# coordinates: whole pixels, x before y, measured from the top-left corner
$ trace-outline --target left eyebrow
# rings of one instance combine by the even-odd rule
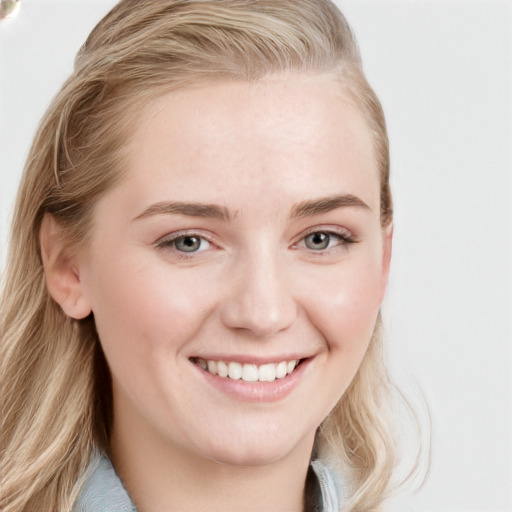
[[[139,215],[133,219],[134,221],[146,218],[155,215],[179,215],[195,217],[213,218],[224,221],[229,221],[231,217],[227,208],[213,204],[178,202],[160,202],[152,205]]]
[[[344,194],[342,195],[336,195],[310,200],[303,201],[293,206],[290,215],[291,218],[297,218],[311,216],[329,212],[337,208],[354,207],[366,210],[371,211],[370,207],[360,198],[351,194]]]

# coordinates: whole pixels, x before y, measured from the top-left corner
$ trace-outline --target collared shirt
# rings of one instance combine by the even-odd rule
[[[94,454],[87,470],[86,481],[71,512],[138,512],[108,458],[100,454]],[[334,472],[328,465],[319,460],[314,460],[311,464],[308,479],[316,477],[316,483],[311,484],[317,488],[314,506],[308,506],[312,512],[340,512],[341,489]]]

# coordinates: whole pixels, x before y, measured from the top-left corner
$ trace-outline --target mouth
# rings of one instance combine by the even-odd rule
[[[239,380],[247,382],[273,382],[276,380],[283,379],[294,372],[299,365],[305,360],[303,359],[285,360],[273,363],[258,364],[237,362],[238,361],[207,360],[202,358],[194,357],[189,360],[201,368],[208,373],[222,378],[234,380]]]

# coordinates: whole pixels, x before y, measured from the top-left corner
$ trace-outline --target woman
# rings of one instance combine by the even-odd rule
[[[74,71],[45,115],[34,141],[18,196],[2,306],[4,414],[2,507],[5,511],[230,510],[378,510],[388,494],[395,461],[395,449],[386,412],[389,387],[382,361],[379,311],[385,291],[391,253],[392,221],[387,135],[380,103],[364,78],[355,41],[342,14],[327,0],[121,1],[94,29],[77,57]]]

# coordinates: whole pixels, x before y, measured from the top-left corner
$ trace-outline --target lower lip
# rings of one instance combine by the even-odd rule
[[[281,400],[288,396],[297,385],[307,369],[312,359],[309,358],[304,360],[296,367],[292,373],[281,379],[277,379],[271,382],[247,382],[240,379],[237,380],[226,377],[221,377],[212,374],[195,364],[194,365],[208,384],[219,390],[223,393],[234,399],[246,402],[276,402]]]

